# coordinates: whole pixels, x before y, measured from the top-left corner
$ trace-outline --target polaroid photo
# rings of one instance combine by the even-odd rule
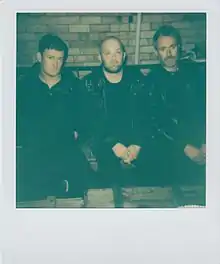
[[[102,5],[98,2],[76,3],[41,1],[34,3],[22,1],[14,2],[6,0],[3,7],[4,23],[0,24],[3,36],[1,58],[1,78],[3,106],[3,175],[2,179],[3,215],[4,259],[10,263],[48,263],[73,262],[82,263],[90,261],[115,263],[122,262],[132,263],[137,261],[159,263],[166,261],[170,263],[218,263],[220,237],[217,231],[219,227],[219,170],[218,153],[220,128],[219,119],[218,63],[219,59],[217,26],[219,22],[219,3],[215,1],[180,2],[170,1],[166,2],[156,1],[138,5],[137,1],[126,3],[126,8],[119,8],[119,3],[113,0]],[[109,179],[118,184],[118,195],[125,200],[116,205],[112,186],[99,187],[101,182]],[[194,93],[196,74],[200,93]],[[92,173],[88,178],[82,176],[87,169]],[[119,90],[122,79],[125,86]],[[174,153],[172,148],[182,150]],[[146,256],[146,247],[151,249]],[[121,166],[115,165],[117,158]],[[26,206],[31,200],[33,206]],[[192,110],[198,106],[199,112]],[[104,167],[104,175],[99,172]],[[89,179],[85,188],[85,178]],[[121,139],[115,141],[114,135]]]
[[[128,177],[133,177],[135,187],[155,187],[163,190],[157,198],[162,201],[159,207],[166,208],[171,206],[194,205],[194,201],[186,200],[185,204],[172,201],[168,207],[163,202],[163,192],[178,188],[183,197],[182,184],[194,188],[203,187],[203,194],[198,204],[205,206],[206,164],[206,21],[206,13],[100,13],[28,12],[16,12],[16,40],[17,44],[16,71],[16,189],[18,204],[29,199],[41,200],[51,194],[59,199],[66,197],[66,182],[68,187],[70,205],[74,194],[73,190],[83,176],[84,167],[90,167],[85,178],[95,181],[95,174],[101,174],[100,180],[105,177],[111,182],[111,177],[118,185],[123,173],[123,185],[129,187]],[[149,195],[145,192],[146,208],[149,206],[147,200]],[[80,89],[86,92],[82,95],[76,91]],[[78,124],[80,118],[84,132]],[[103,194],[99,203],[103,205]],[[115,140],[114,145],[107,144]],[[78,142],[83,146],[78,149]],[[90,186],[87,190],[91,196]],[[99,136],[105,134],[105,139]],[[141,141],[140,145],[133,143]],[[138,183],[139,177],[142,184]],[[180,87],[178,93],[176,87]],[[185,145],[179,144],[185,141]],[[118,159],[117,165],[114,159]],[[148,158],[150,152],[152,157]],[[159,152],[161,157],[157,158]],[[85,101],[90,102],[84,105]]]

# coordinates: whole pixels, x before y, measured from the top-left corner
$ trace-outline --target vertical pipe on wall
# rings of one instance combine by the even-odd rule
[[[137,13],[137,17],[136,30],[136,40],[135,55],[135,64],[139,64],[140,52],[140,41],[141,25],[141,19],[142,15],[141,13]]]

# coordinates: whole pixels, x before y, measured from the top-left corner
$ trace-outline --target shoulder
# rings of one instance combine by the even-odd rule
[[[22,96],[24,96],[24,94],[31,93],[33,92],[33,89],[34,85],[37,81],[38,76],[37,71],[37,65],[33,65],[33,66],[29,68],[25,74],[21,76],[17,76],[16,81],[16,89],[17,97],[21,95]]]
[[[33,83],[35,83],[36,79],[38,79],[39,74],[40,70],[40,65],[39,63],[35,63],[27,69],[24,75],[20,76],[17,76],[17,79],[16,84],[20,86],[22,86],[29,85],[29,86]]]
[[[155,65],[152,69],[151,68],[146,76],[144,76],[146,86],[147,85],[151,85],[160,80],[161,77],[162,79],[163,74],[163,70],[161,66],[162,65],[157,64],[159,65]]]
[[[124,74],[129,81],[130,79],[130,82],[139,81],[143,81],[144,79],[144,74],[142,73],[140,68],[135,66],[126,66],[124,69]]]
[[[83,89],[87,91],[88,92],[96,92],[103,85],[100,85],[100,81],[103,84],[105,79],[104,76],[102,69],[99,67],[94,69],[93,68],[92,72],[83,77],[80,81],[81,85],[81,89]]]
[[[103,77],[103,73],[101,67],[97,67],[97,68],[92,69],[92,71],[88,74],[84,76],[81,80],[82,83],[84,83],[88,81],[93,81],[98,80]]]
[[[192,62],[184,62],[186,63],[182,63],[180,70],[181,70],[183,79],[189,84],[197,87],[198,86],[203,86],[204,88],[206,81],[206,66],[204,63]]]
[[[62,71],[62,77],[65,82],[70,84],[73,85],[73,84],[75,85],[79,84],[79,80],[73,72],[72,69],[68,68],[64,68]]]
[[[179,65],[180,71],[181,71],[187,75],[194,77],[199,74],[200,70],[200,64],[196,62],[192,61],[190,61],[186,60],[188,61],[183,61],[179,63]]]

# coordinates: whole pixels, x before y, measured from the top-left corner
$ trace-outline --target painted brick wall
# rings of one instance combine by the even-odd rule
[[[17,15],[17,66],[30,66],[35,60],[35,55],[37,51],[38,42],[40,37],[49,32],[58,34],[61,38],[65,40],[70,48],[68,60],[68,65],[79,66],[84,65],[91,66],[99,64],[97,53],[97,45],[100,40],[109,35],[114,35],[119,37],[125,45],[128,56],[128,64],[134,64],[136,27],[136,14],[118,13],[92,13],[88,14],[72,13],[21,13]],[[171,24],[180,30],[183,40],[183,44],[191,46],[195,44],[204,48],[206,37],[206,23],[204,14],[182,14],[178,13],[170,14],[152,14],[146,13],[142,15],[140,47],[140,64],[154,63],[156,59],[152,45],[152,37],[156,29],[163,24]]]

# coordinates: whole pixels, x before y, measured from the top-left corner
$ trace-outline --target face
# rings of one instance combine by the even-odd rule
[[[64,53],[63,51],[59,51],[52,49],[47,49],[42,53],[44,54],[39,54],[39,61],[41,65],[41,68],[42,72],[48,76],[53,77],[55,77],[59,75],[64,61]]]
[[[116,73],[120,72],[123,66],[125,58],[125,54],[122,50],[120,43],[117,40],[113,39],[109,39],[104,42],[102,46],[102,50],[100,56],[101,61],[104,68],[107,72],[112,73]]]
[[[158,38],[157,45],[157,54],[159,58],[160,62],[164,67],[171,68],[176,66],[179,54],[178,53],[178,47],[175,38],[174,38],[170,36],[161,36]]]

